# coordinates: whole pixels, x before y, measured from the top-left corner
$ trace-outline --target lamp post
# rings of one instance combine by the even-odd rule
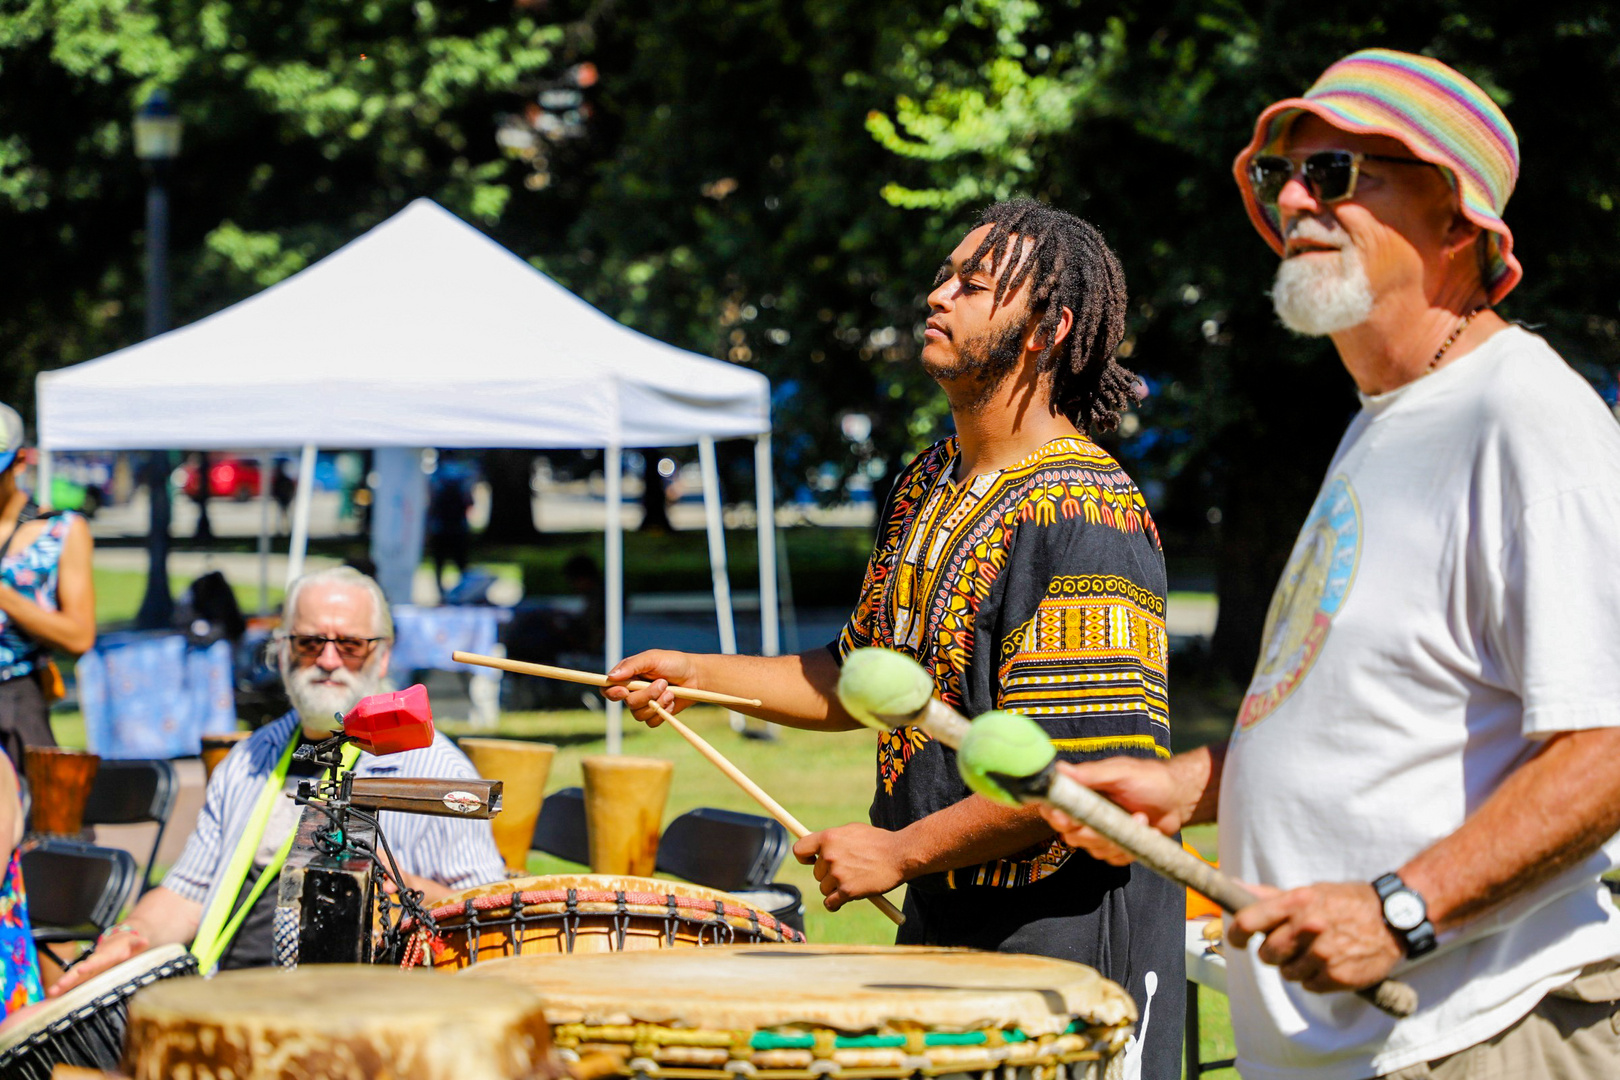
[[[170,329],[169,250],[169,174],[181,144],[182,122],[174,113],[167,92],[157,89],[137,110],[133,123],[136,157],[143,162],[148,180],[146,207],[147,300],[145,330],[149,339]],[[167,628],[174,614],[166,564],[170,543],[169,452],[152,450],[147,456],[150,515],[148,544],[149,572],[145,594],[135,622],[142,629]]]

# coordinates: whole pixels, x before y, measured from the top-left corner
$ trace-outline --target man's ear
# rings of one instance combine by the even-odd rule
[[[1054,348],[1064,340],[1072,329],[1074,318],[1071,309],[1063,305],[1060,310],[1058,323],[1051,333],[1049,344],[1046,334],[1041,331],[1039,319],[1035,320],[1026,344],[1027,350],[1038,352],[1045,350],[1049,345]]]
[[[1482,228],[1459,212],[1453,214],[1453,219],[1443,241],[1442,248],[1448,261],[1465,258],[1470,251],[1476,250],[1484,233]]]

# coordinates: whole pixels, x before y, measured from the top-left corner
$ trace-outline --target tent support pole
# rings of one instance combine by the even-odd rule
[[[53,463],[51,451],[40,447],[38,454],[36,481],[35,502],[44,507],[54,507],[52,487],[53,473]]]
[[[605,527],[605,638],[607,669],[611,670],[623,657],[623,612],[622,448],[614,443],[605,448],[604,465],[606,522]],[[607,707],[606,753],[622,754],[622,703],[609,701]]]
[[[294,506],[288,558],[286,583],[289,584],[303,574],[307,547],[310,513],[316,457],[316,446],[312,443],[305,443],[302,449]]]
[[[780,655],[780,615],[777,586],[778,576],[776,544],[776,523],[771,445],[771,433],[767,431],[755,437],[755,496],[762,653],[767,656]],[[765,724],[766,733],[773,733],[773,725]]]
[[[756,507],[762,647],[763,655],[772,656],[780,654],[780,635],[773,471],[771,449],[771,434],[767,432],[755,437],[755,457]]]
[[[263,617],[269,614],[269,569],[268,564],[270,549],[269,536],[271,517],[270,511],[272,479],[271,469],[272,457],[267,451],[258,456],[260,480],[260,517],[257,547],[259,562],[259,581],[258,614]]]
[[[698,444],[703,489],[708,551],[721,650],[726,655],[736,655],[737,644],[732,601],[730,592],[715,442],[711,435],[701,435]],[[728,718],[733,730],[742,730],[746,721],[740,714],[729,712]]]

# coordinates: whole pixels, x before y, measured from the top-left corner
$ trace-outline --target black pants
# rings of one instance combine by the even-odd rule
[[[0,683],[0,747],[12,761],[20,775],[25,769],[25,747],[30,746],[53,747],[57,745],[48,720],[48,708],[36,677],[30,674],[16,677]]]

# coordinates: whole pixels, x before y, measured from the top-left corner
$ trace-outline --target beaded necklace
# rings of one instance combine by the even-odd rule
[[[1488,308],[1487,304],[1481,304],[1462,316],[1457,326],[1436,351],[1427,368],[1425,374],[1432,372],[1437,368],[1446,353],[1470,324],[1475,317]]]

